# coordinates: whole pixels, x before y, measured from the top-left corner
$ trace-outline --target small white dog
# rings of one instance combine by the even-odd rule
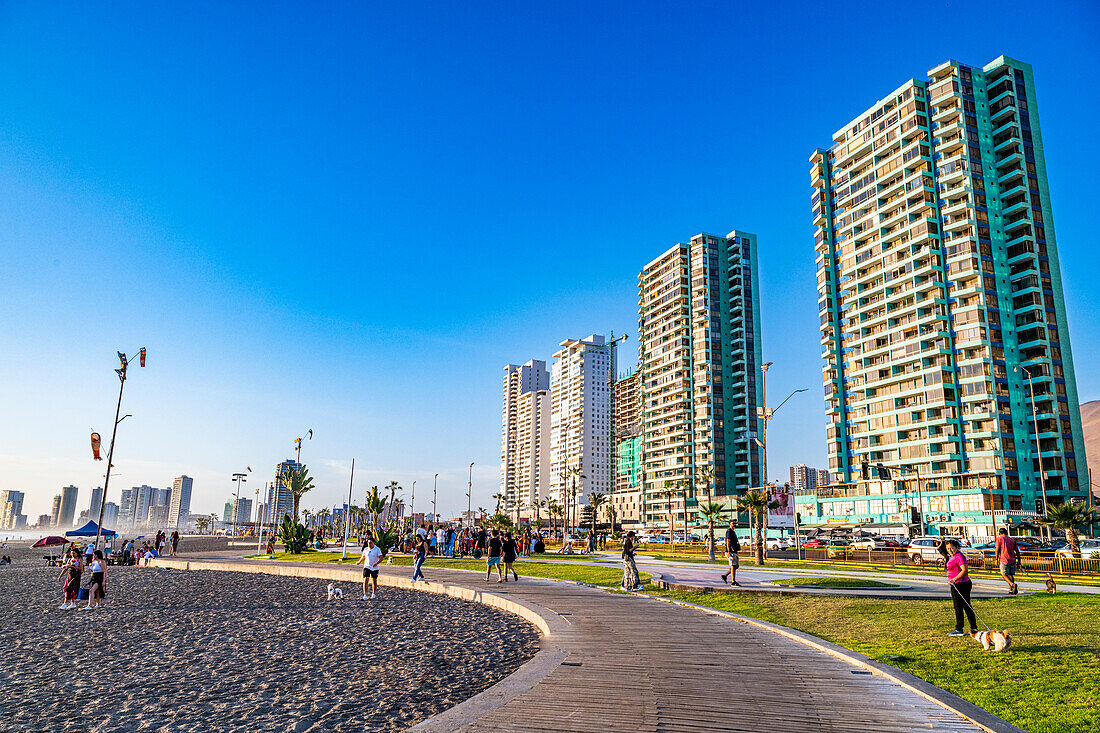
[[[971,632],[971,636],[980,643],[984,650],[1007,651],[1011,646],[1013,637],[1010,631],[1006,630],[994,630],[990,631]]]
[[[328,593],[327,600],[331,601],[335,599],[343,599],[343,592],[341,588],[337,586],[333,583],[328,584]]]

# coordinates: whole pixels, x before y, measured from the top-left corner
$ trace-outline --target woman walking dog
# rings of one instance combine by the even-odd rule
[[[947,635],[952,636],[962,636],[966,635],[963,630],[964,612],[972,634],[978,631],[975,613],[971,604],[971,597],[972,583],[968,574],[968,564],[965,556],[960,550],[960,545],[955,539],[942,540],[937,546],[937,551],[946,559],[946,569],[955,615],[955,628]]]

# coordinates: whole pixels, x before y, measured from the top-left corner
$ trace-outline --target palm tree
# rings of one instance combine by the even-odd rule
[[[1059,505],[1052,505],[1047,507],[1047,512],[1041,523],[1050,527],[1063,530],[1071,551],[1075,557],[1079,557],[1081,553],[1078,526],[1095,524],[1100,518],[1095,510],[1070,503],[1064,503]]]
[[[401,491],[401,488],[396,481],[391,481],[389,485],[385,488],[390,491],[390,497],[389,504],[391,508],[391,520],[395,519],[393,515],[394,509],[395,496],[397,492]]]
[[[379,494],[379,488],[375,484],[367,496],[366,509],[371,515],[370,531],[373,532],[377,527],[378,521],[378,517],[385,509],[387,503],[387,499]]]
[[[317,516],[325,532],[326,536],[330,536],[332,532],[332,528],[328,525],[328,520],[331,514],[330,510],[326,507],[317,512]]]
[[[606,494],[597,492],[591,492],[588,497],[589,505],[591,509],[592,525],[592,533],[594,536],[596,532],[597,514],[600,507],[605,505],[608,498]]]
[[[307,528],[309,525],[309,519],[311,515],[311,511],[307,509],[303,509],[302,512],[303,519],[303,523]]]
[[[678,496],[682,496],[683,500],[683,508],[684,520],[683,524],[685,533],[685,549],[688,542],[689,529],[688,526],[688,510],[687,503],[689,491],[693,490],[694,484],[692,480],[686,477],[676,481],[676,487],[678,491]]]
[[[764,565],[764,532],[768,510],[776,508],[779,504],[772,500],[766,490],[749,490],[739,501],[740,507],[749,513],[752,526],[754,532],[755,560],[757,565]]]
[[[202,516],[197,518],[195,523],[200,534],[204,534],[206,528],[210,522],[209,517]]]
[[[495,513],[497,514],[501,513],[501,505],[504,498],[504,494],[499,492],[491,496],[496,501],[495,508],[496,506]]]
[[[712,487],[714,479],[714,473],[712,468],[708,466],[701,469],[698,475],[698,479],[704,486],[706,490],[706,504],[699,506],[699,514],[708,520],[709,561],[715,561],[714,540],[714,529],[715,519],[721,519],[721,514],[708,514],[702,511],[703,506],[715,506],[712,502]]]
[[[280,477],[284,487],[292,494],[292,516],[297,520],[301,497],[306,493],[311,490],[314,486],[305,466],[301,466],[296,469],[288,470],[283,473]]]
[[[555,499],[550,499],[548,503],[548,511],[551,517],[551,535],[553,536],[555,529],[555,524],[554,519],[561,516],[563,510],[561,505]]]

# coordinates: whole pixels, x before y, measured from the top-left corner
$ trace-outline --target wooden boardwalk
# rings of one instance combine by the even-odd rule
[[[950,731],[1013,730],[1009,725],[982,727],[893,681],[767,629],[653,599],[560,582],[526,578],[517,583],[486,583],[479,574],[425,567],[429,580],[493,594],[538,610],[551,621],[542,646],[556,652],[545,675],[546,659],[536,682],[501,704],[496,703],[423,726],[424,730],[598,733],[737,731],[769,733],[805,733],[839,731],[858,733],[908,733],[921,730]],[[359,579],[354,568],[280,563],[310,575]],[[411,569],[383,566],[383,577],[403,584]],[[271,562],[235,561],[255,572],[260,564],[278,572]]]

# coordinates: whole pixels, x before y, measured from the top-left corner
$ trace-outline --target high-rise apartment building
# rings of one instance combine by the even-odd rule
[[[303,465],[292,459],[288,459],[277,464],[274,481],[268,488],[266,504],[268,508],[268,514],[267,521],[276,525],[281,523],[284,516],[293,513],[293,497],[289,489],[284,486],[282,478],[291,472],[298,470]],[[233,504],[229,504],[230,510]]]
[[[61,506],[62,502],[62,496],[59,494],[54,497],[52,502],[50,518],[50,526],[55,528],[60,527]]]
[[[91,492],[89,507],[87,513],[91,520],[98,522],[100,513],[100,506],[103,500],[104,491],[102,487],[94,487]]]
[[[233,522],[234,510],[234,503],[232,499],[224,504],[222,518],[223,522],[227,524]]]
[[[614,523],[622,524],[625,529],[640,529],[642,525],[642,443],[640,372],[636,368],[631,374],[617,380],[614,385],[612,406],[613,410],[613,438],[615,469],[613,490],[608,499]]]
[[[816,489],[818,485],[818,469],[810,468],[800,463],[799,465],[790,467],[790,483],[791,489],[796,491],[801,490]]]
[[[69,527],[73,525],[76,514],[76,509],[78,497],[78,488],[70,485],[62,488],[57,527]]]
[[[601,335],[594,334],[582,339],[568,339],[560,343],[551,372],[551,391],[552,407],[550,441],[550,475],[551,489],[563,504],[568,499],[570,525],[578,521],[579,509],[590,492],[608,493],[612,487],[611,444],[611,376],[614,372],[614,347]],[[575,484],[576,496],[571,493]]]
[[[141,526],[147,523],[149,519],[149,510],[151,506],[156,507],[159,489],[146,485],[131,487],[128,495],[126,490],[122,490],[122,512],[121,519],[123,523],[134,527]]]
[[[187,526],[190,514],[190,502],[193,483],[193,479],[184,475],[174,479],[172,489],[167,524],[174,529]]]
[[[24,492],[13,490],[0,491],[0,529],[12,529],[16,528],[17,518],[22,515],[22,510],[25,497]]]
[[[239,525],[252,522],[252,499],[241,497],[236,500],[236,509],[233,521]]]
[[[504,497],[504,510],[513,516],[524,513],[530,516],[535,503],[546,497],[550,488],[550,451],[549,447],[551,418],[550,377],[544,361],[532,360],[520,366],[509,364],[504,367],[501,457],[501,493]]]
[[[103,508],[103,526],[106,528],[114,529],[119,520],[119,505],[113,502],[107,502]]]
[[[680,527],[684,521],[694,525],[695,492],[703,469],[712,469],[715,478],[713,488],[716,496],[736,495],[762,483],[761,450],[756,441],[760,428],[757,411],[761,353],[756,236],[736,230],[725,236],[698,234],[687,243],[677,244],[646,265],[639,275],[639,354],[645,523],[650,526],[666,526],[671,512]],[[692,484],[671,498],[660,493],[683,480]]]
[[[992,530],[989,509],[1006,510],[1010,522],[1036,512],[1044,493],[1052,503],[1083,495],[1084,445],[1032,71],[1029,65],[1003,56],[980,69],[949,60],[897,88],[833,135],[833,145],[811,156],[812,207],[818,270],[829,463],[841,491],[805,497],[803,511],[820,519],[889,522],[915,503],[919,471],[927,525],[947,534]],[[1041,452],[1036,451],[1036,421]]]

